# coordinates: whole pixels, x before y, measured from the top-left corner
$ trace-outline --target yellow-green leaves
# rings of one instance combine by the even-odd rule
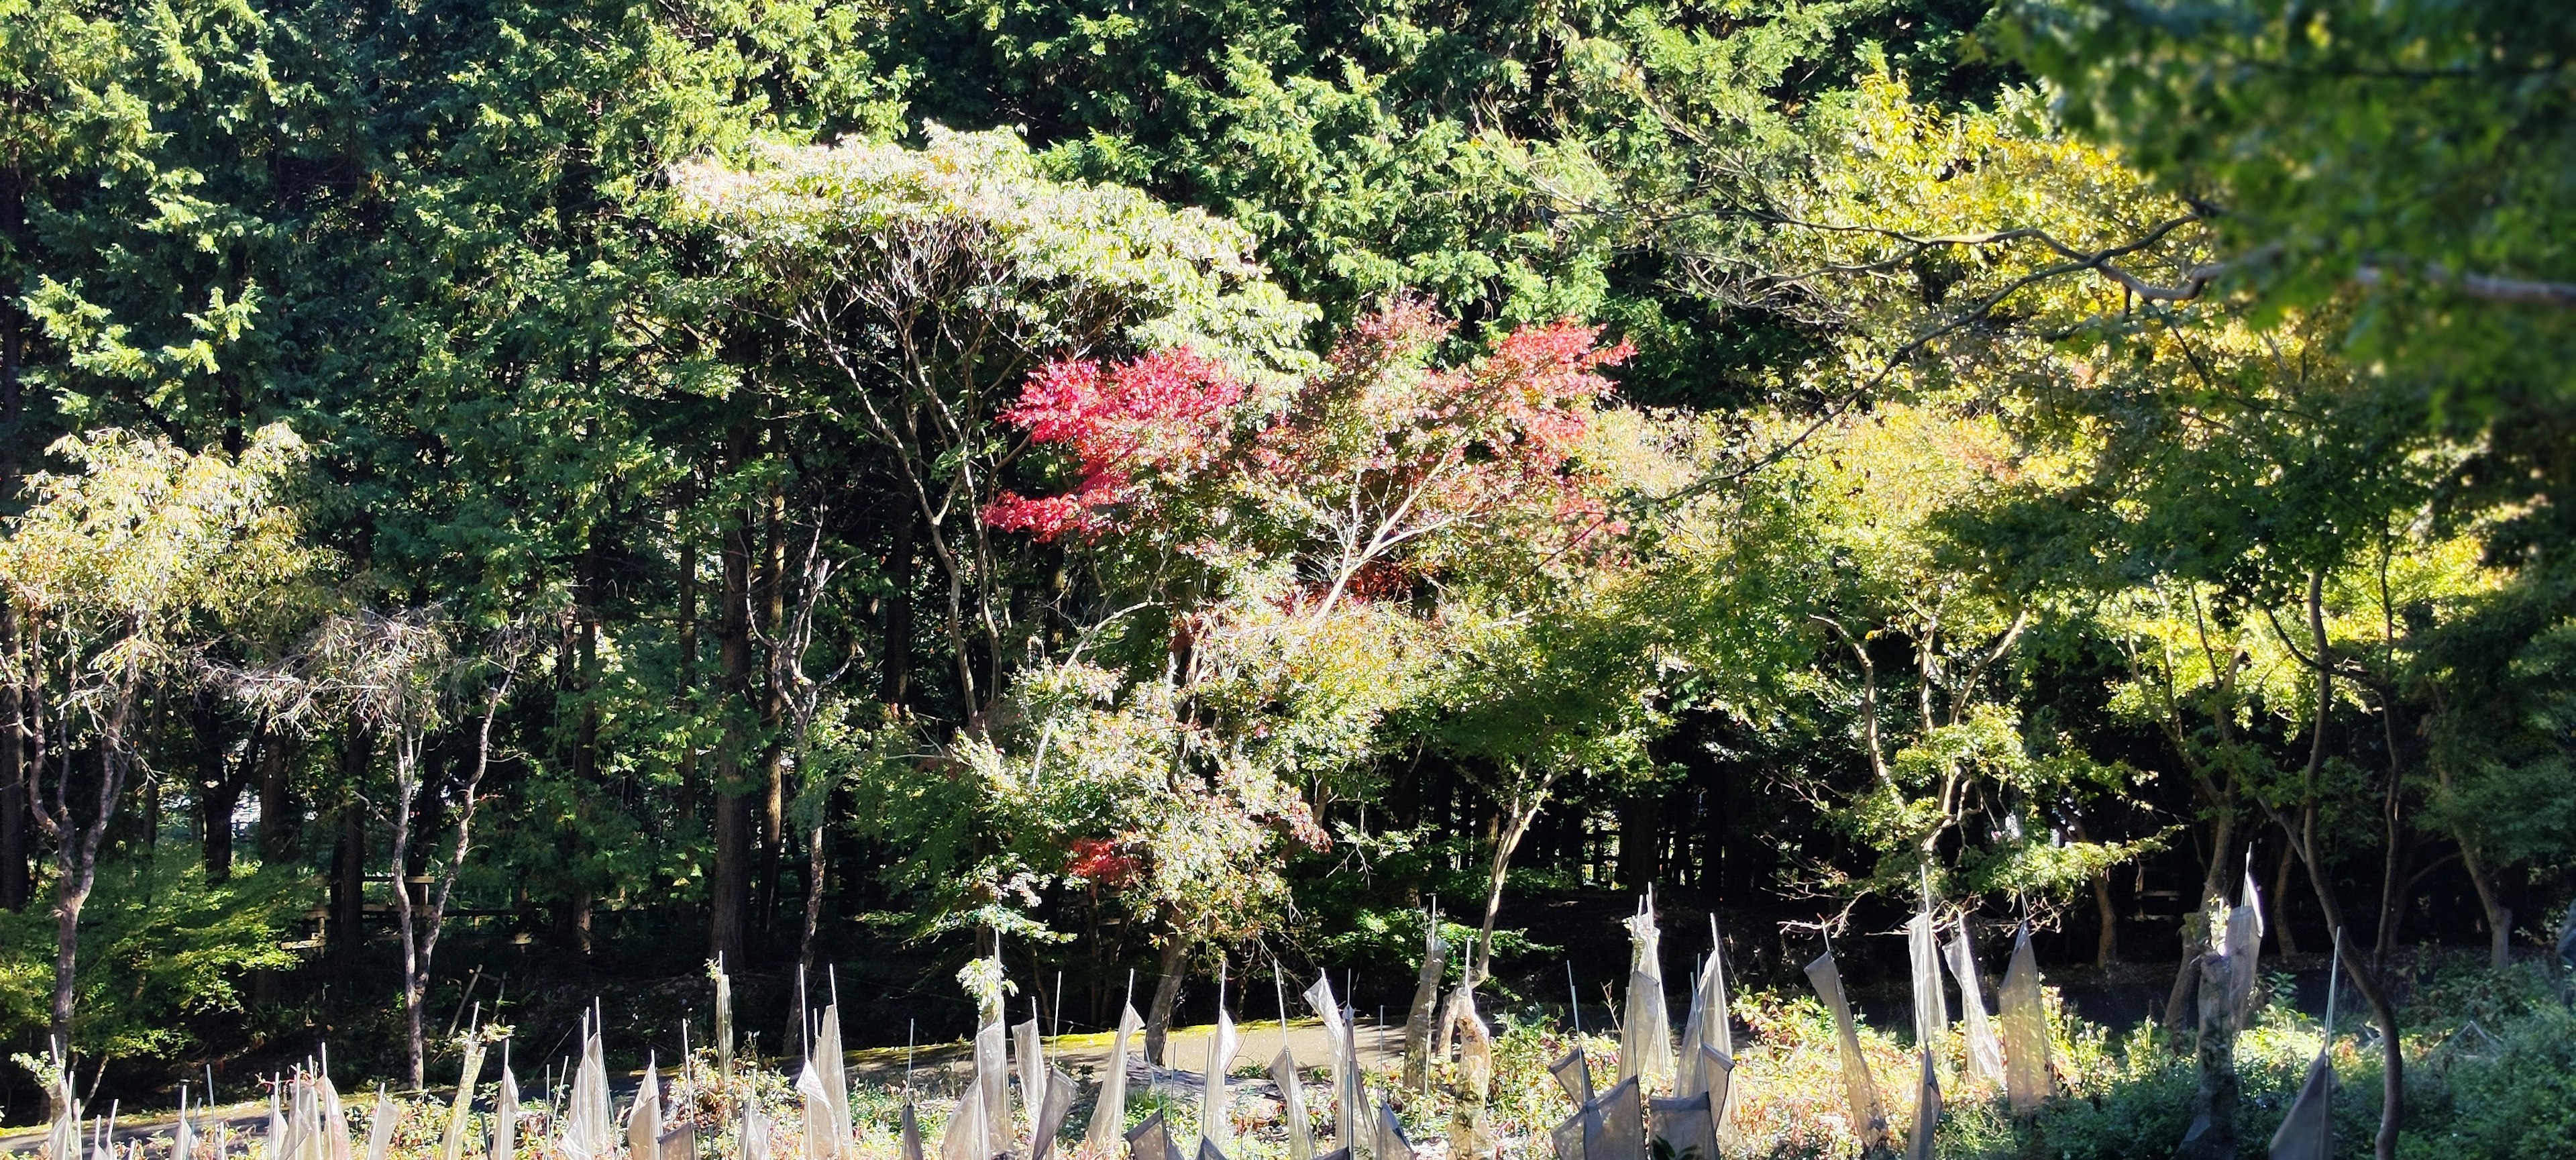
[[[314,564],[316,554],[301,542],[298,514],[280,493],[306,453],[304,444],[281,422],[256,431],[238,458],[218,450],[191,453],[164,440],[113,430],[59,440],[51,451],[79,466],[75,473],[39,473],[28,481],[35,503],[9,525],[0,546],[0,571],[13,597],[39,622],[93,639],[105,649],[93,662],[102,668],[154,669],[171,659],[175,630],[199,614],[225,617],[249,611],[266,593]]]

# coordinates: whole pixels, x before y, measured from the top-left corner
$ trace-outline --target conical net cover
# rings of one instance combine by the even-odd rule
[[[1320,1017],[1330,1040],[1334,1080],[1336,1133],[1340,1147],[1357,1153],[1364,1152],[1372,1123],[1356,1051],[1355,1029],[1334,996],[1327,977],[1323,977],[1303,995]]]
[[[1907,1160],[1934,1160],[1935,1137],[1941,1109],[1941,1097],[1932,1052],[1928,1047],[1919,1052],[1919,1078],[1913,1115],[1907,1138]]]
[[[2002,1050],[1985,1007],[1972,940],[1966,919],[1963,914],[1958,921],[1955,937],[1948,945],[1947,961],[1959,989],[1968,1044],[1969,1069],[1971,1074],[1986,1082],[2000,1082],[2003,1077]]]
[[[1642,1091],[1639,1080],[1632,1078],[1622,1081],[1599,1101],[1599,1114],[1587,1127],[1584,1149],[1586,1160],[1646,1160],[1647,1152]]]
[[[1124,1005],[1114,1037],[1099,1097],[1096,1102],[1086,1140],[1087,1146],[1095,1155],[1105,1157],[1114,1154],[1115,1146],[1123,1139],[1125,1124],[1125,1100],[1129,1046],[1142,1021],[1132,1005]]]
[[[1044,1102],[1038,1111],[1032,1137],[1031,1160],[1047,1160],[1055,1151],[1058,1137],[1070,1112],[1074,1091],[1072,1080],[1061,1071],[1050,1067],[1045,1090]]]
[[[2030,943],[2028,927],[2024,924],[2017,933],[2014,951],[2001,988],[2000,1001],[2005,1053],[2005,1082],[2008,1100],[2016,1117],[2034,1114],[2050,1092],[2049,1041],[2039,973]]]
[[[2332,1143],[2331,1099],[2334,1077],[2325,1052],[2321,1051],[2311,1064],[2298,1094],[2270,1142],[2269,1155],[2275,1160],[2330,1160]]]
[[[1695,1095],[1653,1100],[1651,1106],[1653,1117],[1652,1134],[1674,1160],[1716,1160],[1718,1153],[1708,1092]]]
[[[1672,1036],[1660,964],[1659,934],[1651,906],[1625,922],[1632,937],[1632,962],[1621,1030],[1620,1079],[1642,1076],[1670,1079],[1675,1073]]]
[[[1281,1094],[1283,1125],[1287,1135],[1287,1150],[1290,1160],[1312,1160],[1314,1153],[1314,1141],[1311,1123],[1305,1104],[1302,1084],[1293,1054],[1285,1042],[1267,1071]]]
[[[1883,1147],[1888,1137],[1887,1119],[1872,1077],[1864,1058],[1854,1019],[1840,980],[1837,965],[1829,951],[1805,967],[1811,984],[1836,1024],[1840,1062],[1854,1132],[1865,1151]]]

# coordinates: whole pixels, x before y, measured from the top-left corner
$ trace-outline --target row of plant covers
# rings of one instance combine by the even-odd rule
[[[710,959],[773,1015],[803,972],[868,996],[841,1009],[870,1043],[972,1034],[985,1020],[945,980],[1000,951],[1079,1028],[1114,1027],[1131,972],[1149,1059],[1258,961],[1401,993],[1433,936],[1465,947],[1439,974],[1534,1028],[1595,1004],[1611,919],[1652,884],[1670,913],[1724,912],[1737,979],[1778,998],[1831,934],[1859,1004],[1914,989],[1890,931],[1934,899],[1942,937],[2018,929],[2078,1004],[2153,1039],[2061,1055],[2210,1119],[2080,1131],[2212,1151],[2267,1129],[2280,1042],[2215,1059],[2199,1005],[2249,879],[2267,962],[2295,967],[2307,1012],[2330,969],[2375,1030],[2343,1099],[2345,1148],[2454,1150],[2519,1107],[2453,1068],[2473,1022],[2508,1056],[2556,1036],[2528,996],[2576,887],[2576,285],[2565,4],[2075,0],[1583,0],[1579,3],[677,0],[0,0],[0,1048],[0,1121],[33,1127],[60,1114],[53,1052],[112,1104],[284,1068],[327,1038],[342,1078],[419,1084],[462,1057],[444,1029],[477,1001],[553,1043],[590,1003],[619,1065],[688,1013]]]

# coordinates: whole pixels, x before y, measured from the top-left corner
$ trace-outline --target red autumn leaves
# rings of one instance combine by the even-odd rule
[[[1600,346],[1599,328],[1570,321],[1515,329],[1482,355],[1452,368],[1432,365],[1431,356],[1453,327],[1420,303],[1403,303],[1356,322],[1322,367],[1285,390],[1259,396],[1220,365],[1186,350],[1159,352],[1109,366],[1088,360],[1055,362],[1038,371],[1001,420],[1072,456],[1078,481],[1065,493],[1032,497],[1006,492],[982,513],[990,526],[1047,540],[1071,534],[1097,538],[1165,518],[1186,519],[1182,504],[1238,508],[1242,519],[1216,518],[1253,536],[1265,527],[1295,541],[1338,543],[1345,581],[1378,588],[1396,548],[1439,532],[1536,520],[1575,533],[1598,522],[1599,506],[1574,455],[1612,387],[1600,371],[1629,357],[1629,345]]]

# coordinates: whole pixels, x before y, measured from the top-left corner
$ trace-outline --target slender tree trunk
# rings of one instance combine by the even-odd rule
[[[2298,947],[2290,926],[2290,920],[2286,908],[2296,856],[2294,850],[2285,843],[2279,855],[2274,876],[2270,901],[2272,909],[2272,925],[2276,935],[2276,950],[2285,959],[2298,953]]]
[[[1513,796],[1504,809],[1504,825],[1495,842],[1488,877],[1488,891],[1477,944],[1467,967],[1465,984],[1470,990],[1490,976],[1490,954],[1502,894],[1511,860],[1542,807],[1556,774],[1551,771],[1541,777],[1537,785]]]
[[[887,565],[888,590],[883,609],[883,642],[880,699],[890,706],[903,706],[911,696],[912,638],[915,630],[913,601],[917,574],[917,517],[906,507],[897,510]]]
[[[815,962],[815,948],[824,896],[824,885],[828,868],[825,827],[818,825],[811,828],[807,836],[809,848],[803,918],[799,943],[799,962],[801,967],[810,972]]]
[[[715,870],[712,883],[710,953],[736,972],[748,969],[747,942],[749,887],[746,795],[750,788],[743,776],[743,753],[750,744],[751,682],[748,614],[750,554],[749,533],[741,514],[725,533],[721,553],[722,599],[717,632],[724,693],[725,736],[717,751],[714,791]]]
[[[0,665],[6,668],[0,675],[0,910],[19,911],[29,902],[32,888],[29,804],[37,773],[32,767],[26,722],[26,667],[19,641],[20,621],[15,601],[0,592]],[[8,477],[0,474],[0,499],[9,495]]]
[[[417,763],[421,742],[415,730],[406,724],[395,739],[396,786],[393,827],[388,861],[403,958],[404,1009],[407,1043],[406,1078],[416,1092],[425,1085],[425,1057],[424,1008],[427,971],[415,919],[408,860],[413,811],[419,788]]]
[[[2311,572],[2306,602],[2314,655],[2313,666],[2317,688],[2312,724],[2312,746],[2303,781],[2303,796],[2296,828],[2288,833],[2331,932],[2347,929],[2338,899],[2331,888],[2315,839],[2319,811],[2315,787],[2325,756],[2325,734],[2332,703],[2332,661],[2322,605],[2323,572]],[[2396,1160],[2397,1141],[2405,1110],[2404,1061],[2400,1029],[2393,1006],[2374,970],[2348,939],[2340,940],[2342,963],[2381,1027],[2383,1104],[2381,1121],[2374,1142],[2374,1160]]]
[[[2230,849],[2234,845],[2236,820],[2231,810],[2222,804],[2213,824],[2212,846],[2205,869],[2203,887],[2194,908],[2183,917],[2181,962],[2169,994],[2164,1022],[2168,1030],[2178,1032],[2184,1028],[2184,1005],[2189,996],[2200,959],[2218,933],[2207,929],[2206,916],[2211,899],[2224,900]]]
[[[1640,793],[1626,799],[1619,808],[1618,873],[1621,886],[1628,891],[1643,891],[1655,880],[1660,868],[1658,864],[1662,816],[1662,797],[1655,793]]]
[[[364,914],[363,891],[367,845],[364,805],[355,797],[353,784],[352,797],[340,810],[341,833],[337,851],[333,925],[330,937],[333,956],[345,962],[354,960],[362,947],[364,936]]]
[[[1174,1008],[1182,981],[1190,939],[1175,927],[1167,931],[1160,946],[1157,985],[1150,1005],[1145,1028],[1145,1053],[1148,1060],[1158,1066],[1166,1065],[1165,1050]]]
[[[259,850],[263,863],[273,865],[283,863],[293,856],[301,826],[294,807],[288,776],[289,738],[271,728],[261,745],[257,776],[257,797],[260,819],[257,833]]]
[[[2480,902],[2489,934],[2491,968],[2498,971],[2506,969],[2510,963],[2511,910],[2502,905],[2497,892],[2474,846],[2465,843],[2461,845],[2462,862]]]
[[[786,583],[783,499],[774,489],[768,497],[764,521],[766,543],[761,569],[761,628],[770,643],[771,660],[760,703],[760,724],[764,735],[759,890],[762,929],[766,939],[774,928],[783,862],[786,748],[782,730],[787,694],[775,644],[784,630],[784,602]]]
[[[2401,865],[2410,849],[2399,842],[2402,817],[2402,766],[2395,721],[2396,707],[2393,695],[2383,693],[2381,718],[2388,752],[2388,772],[2382,805],[2383,841],[2382,875],[2373,959],[2375,966],[2383,970],[2390,956],[2395,952],[2403,905],[2405,867]]]
[[[139,674],[129,662],[100,724],[98,747],[100,776],[96,809],[88,826],[78,825],[64,797],[57,796],[62,809],[56,863],[60,875],[56,909],[57,949],[49,1035],[52,1041],[68,1053],[77,992],[76,973],[80,914],[94,888],[98,855],[123,788],[125,768],[124,736],[138,695]]]

